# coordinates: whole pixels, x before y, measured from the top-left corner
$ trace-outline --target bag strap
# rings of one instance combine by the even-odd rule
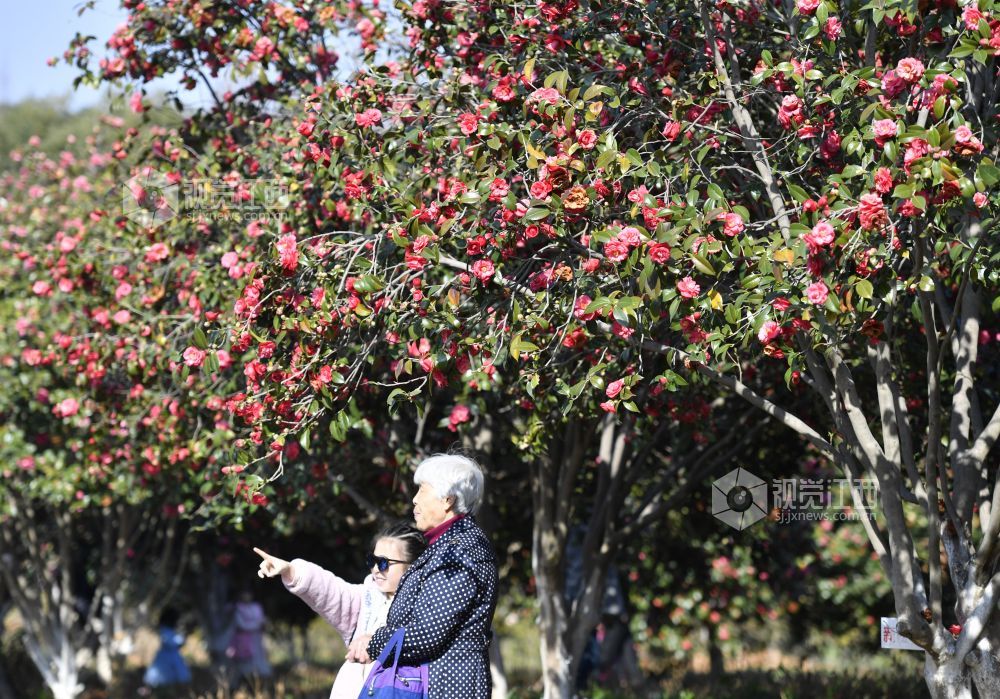
[[[395,631],[378,657],[376,662],[383,667],[387,667],[386,662],[390,655],[394,655],[393,661],[391,666],[394,674],[402,652],[402,647],[405,635],[405,628],[401,627]]]

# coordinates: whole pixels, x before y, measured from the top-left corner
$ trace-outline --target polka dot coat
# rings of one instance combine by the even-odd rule
[[[368,647],[369,656],[376,659],[395,630],[401,627],[406,629],[401,662],[408,664],[429,663],[429,699],[490,699],[491,679],[488,655],[492,621],[497,601],[498,574],[495,553],[484,533],[469,516],[458,520],[414,562],[402,578],[388,615],[386,625],[374,633]]]

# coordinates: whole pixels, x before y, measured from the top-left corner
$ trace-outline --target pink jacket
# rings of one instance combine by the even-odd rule
[[[362,584],[352,584],[315,564],[301,559],[294,559],[293,566],[296,576],[292,582],[285,585],[288,590],[299,597],[337,630],[344,640],[348,645],[356,632],[369,633],[384,625],[390,599],[375,586],[369,574]],[[373,664],[345,663],[338,672],[329,699],[357,699]]]

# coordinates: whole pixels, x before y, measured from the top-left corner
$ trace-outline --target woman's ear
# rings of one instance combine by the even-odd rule
[[[455,513],[455,507],[457,500],[456,496],[451,495],[444,497],[447,507],[447,511]]]

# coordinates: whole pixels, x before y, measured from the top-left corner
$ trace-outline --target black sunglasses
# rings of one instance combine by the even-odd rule
[[[391,564],[409,564],[411,561],[405,561],[392,559],[382,556],[376,556],[370,553],[366,557],[366,564],[368,569],[370,569],[377,566],[378,571],[383,573],[387,571]]]

